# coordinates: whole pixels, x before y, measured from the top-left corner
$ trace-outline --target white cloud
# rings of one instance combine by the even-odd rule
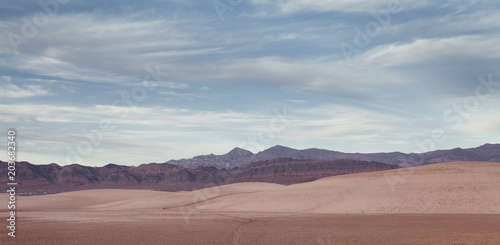
[[[125,17],[116,16],[108,17],[97,14],[84,14],[62,15],[55,16],[41,34],[30,40],[40,44],[25,51],[27,55],[19,55],[4,61],[1,66],[40,75],[51,76],[66,80],[134,85],[148,73],[144,66],[160,64],[164,70],[171,72],[171,80],[158,83],[161,87],[180,89],[188,88],[190,84],[247,83],[284,86],[310,93],[362,98],[383,91],[385,86],[413,83],[427,79],[393,69],[397,65],[417,65],[427,62],[475,59],[497,59],[500,55],[499,38],[491,35],[462,35],[450,37],[418,39],[408,43],[396,42],[380,44],[357,55],[351,64],[345,64],[343,56],[329,54],[304,57],[285,58],[278,56],[262,56],[249,58],[250,51],[245,49],[249,33],[241,29],[227,40],[214,34],[208,34],[209,27],[197,26],[193,29],[200,30],[202,34],[182,27],[189,26],[187,20],[172,19],[148,19],[139,21]],[[254,3],[260,6],[276,5],[288,13],[310,9],[320,11],[338,10],[343,11],[367,11],[387,5],[388,1],[332,1],[328,0],[302,1],[279,1],[255,0]],[[258,43],[301,38],[309,35],[297,30],[297,26],[276,26],[272,25],[251,41]],[[413,9],[428,2],[412,1],[403,3]],[[491,15],[481,20],[488,24],[497,23]],[[394,29],[391,24],[386,31],[393,34],[404,27]],[[199,57],[225,54],[214,59],[204,59]],[[318,28],[314,38],[324,39]],[[289,27],[291,31],[278,30]],[[470,15],[467,20],[475,16]]]
[[[387,35],[396,37],[399,36],[426,39],[444,37],[451,37],[461,35],[468,32],[479,32],[481,33],[494,31],[500,27],[500,19],[497,13],[497,9],[493,6],[484,7],[478,10],[474,9],[468,9],[465,3],[464,8],[471,12],[469,13],[450,13],[434,16],[430,16],[426,18],[420,18],[410,19],[406,21],[398,22],[392,22],[391,24],[384,27],[379,35]]]
[[[32,72],[39,75],[54,76],[64,79],[81,80],[99,82],[127,83],[124,77],[131,76],[142,77],[148,73],[144,70],[146,65],[160,65],[165,66],[182,58],[221,53],[225,52],[222,48],[210,46],[207,41],[196,38],[199,34],[195,31],[183,29],[190,21],[173,19],[146,19],[141,21],[130,19],[126,16],[107,16],[94,13],[55,15],[45,27],[26,44],[20,44],[18,57],[11,58],[9,63],[1,65],[3,66]],[[22,30],[19,26],[4,21],[0,23],[6,25],[13,30]],[[11,47],[9,40],[4,38],[0,40],[0,47]],[[14,61],[18,64],[10,64]]]
[[[370,63],[385,66],[393,66],[400,65],[415,64],[432,61],[443,61],[444,59],[448,62],[453,60],[458,61],[477,59],[500,59],[500,47],[495,44],[500,43],[500,37],[496,36],[470,35],[461,35],[463,36],[429,39],[422,39],[416,40],[410,43],[396,43],[379,46],[362,54],[357,57],[357,61],[364,63]]]
[[[122,127],[148,126],[159,127],[169,127],[170,130],[161,132],[178,132],[177,130],[185,132],[206,132],[212,134],[238,133],[239,134],[254,133],[266,128],[275,116],[254,112],[243,113],[228,111],[217,112],[213,111],[197,111],[168,108],[123,107],[99,105],[85,108],[68,106],[38,105],[28,104],[18,104],[14,105],[0,105],[0,115],[17,114],[17,121],[34,120],[45,123],[66,123],[71,124],[88,123],[97,125],[104,119]],[[331,105],[321,105],[313,108],[307,107],[297,109],[293,111],[290,126],[296,129],[291,134],[311,134],[315,137],[332,137],[357,133],[363,131],[371,131],[381,133],[390,131],[394,125],[401,124],[405,119],[381,113],[377,113],[364,109],[354,107]],[[1,120],[5,122],[6,118],[2,116]]]
[[[463,98],[455,103],[458,104],[463,105],[465,111],[468,116],[462,118],[463,124],[459,129],[472,134],[484,135],[485,137],[492,138],[500,136],[500,111],[497,109],[500,108],[500,100],[498,96],[500,93],[498,86],[494,94],[493,92],[486,100],[475,99],[472,97]],[[471,101],[476,101],[476,103],[472,103]],[[465,106],[471,106],[469,108]]]
[[[409,76],[377,66],[369,65],[364,66],[346,63],[342,61],[336,61],[329,58],[287,59],[276,57],[260,57],[262,58],[248,59],[226,60],[193,67],[189,66],[175,68],[177,72],[185,74],[184,79],[188,81],[203,81],[217,83],[250,83],[271,86],[281,86],[316,94],[364,98],[376,95],[375,91],[381,90],[388,86],[412,83],[419,80],[414,77]]]
[[[300,0],[281,0],[277,1],[267,0],[254,0],[250,1],[259,9],[258,15],[264,16],[269,15],[286,15],[304,12],[367,12],[394,9],[398,11],[418,8],[426,5],[428,1],[410,1],[388,0],[379,0],[375,1],[365,0],[312,0],[308,1]]]
[[[315,138],[324,138],[350,140],[363,138],[366,139],[376,139],[380,140],[394,133],[391,132],[401,132],[404,128],[408,127],[408,118],[401,116],[396,116],[380,112],[375,112],[370,110],[357,107],[349,106],[331,105],[327,104],[301,110],[297,112],[300,115],[301,119],[296,120],[297,127],[301,128],[299,131]]]
[[[22,84],[19,85],[16,85],[10,76],[0,76],[0,98],[23,98],[39,96],[48,96],[53,94],[48,90],[39,85],[27,84],[23,84],[21,82],[17,82]]]
[[[17,121],[30,120],[34,120],[46,123],[68,123],[72,124],[83,123],[92,123],[99,124],[101,120],[106,119],[113,121],[113,124],[120,125],[129,125],[170,126],[182,128],[222,129],[235,128],[239,128],[260,122],[266,119],[266,115],[241,113],[229,111],[218,112],[206,111],[195,111],[183,109],[160,107],[131,107],[102,105],[98,105],[87,107],[61,106],[32,104],[15,104],[13,105],[0,105],[0,114],[5,115],[16,115]],[[11,122],[13,121],[7,117],[2,117],[0,120]]]
[[[51,58],[34,56],[20,54],[8,59],[0,59],[0,66],[8,69],[15,70],[25,73],[41,76],[47,76],[56,78],[60,81],[81,81],[93,83],[110,83],[128,85],[126,84],[131,84],[130,77],[118,74],[80,67],[70,63]],[[147,74],[146,68],[143,71],[143,75]]]

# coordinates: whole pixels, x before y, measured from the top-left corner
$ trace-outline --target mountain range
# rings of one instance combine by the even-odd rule
[[[236,148],[223,155],[201,155],[190,159],[172,160],[162,163],[143,164],[136,167],[111,164],[101,167],[92,167],[75,164],[63,166],[54,163],[46,165],[38,165],[20,161],[16,165],[16,177],[19,184],[17,191],[19,195],[31,195],[55,193],[78,190],[111,188],[126,189],[146,189],[170,191],[179,191],[200,189],[212,186],[243,182],[264,182],[288,185],[292,184],[312,181],[329,176],[394,169],[399,168],[437,163],[463,161],[500,162],[500,144],[486,144],[476,148],[465,149],[457,148],[449,150],[441,150],[417,154],[413,153],[409,154],[399,152],[383,153],[347,153],[318,149],[298,150],[282,146],[275,146],[255,154],[247,150]],[[0,175],[7,176],[7,168],[3,166],[0,170]],[[0,178],[0,184],[5,184],[8,178]],[[0,161],[0,165],[7,166],[6,162]]]
[[[198,167],[194,169],[181,167],[167,163],[157,164],[158,163],[145,164],[135,167],[111,164],[101,167],[92,167],[75,164],[64,166],[60,166],[56,164],[42,165],[36,165],[26,162],[20,162],[16,163],[17,195],[32,195],[91,189],[146,189],[168,191],[186,191],[233,183],[246,182],[262,182],[284,184],[286,185],[311,181],[330,176],[355,173],[394,169],[398,166],[377,162],[359,161],[346,159],[332,160],[300,160],[289,158],[278,158],[280,159],[269,160],[252,163],[243,168],[219,169],[212,166],[208,167]],[[0,168],[0,174],[7,177],[7,168]],[[0,162],[1,165],[8,164],[4,162]]]
[[[461,148],[456,148],[449,150],[440,150],[421,153],[410,153],[410,154],[398,152],[380,153],[346,153],[315,148],[300,150],[278,145],[255,154],[247,150],[239,148],[235,148],[226,154],[222,155],[201,155],[190,159],[172,160],[166,162],[175,165],[190,168],[195,168],[201,166],[213,166],[220,169],[230,169],[236,167],[244,167],[253,162],[269,160],[280,158],[289,158],[305,160],[326,160],[349,159],[364,161],[375,161],[403,167],[425,165],[436,163],[448,162],[467,161],[500,162],[500,144],[485,144],[476,148],[463,149]]]

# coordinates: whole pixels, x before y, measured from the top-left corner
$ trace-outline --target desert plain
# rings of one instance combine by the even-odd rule
[[[276,244],[453,244],[500,244],[500,163],[484,162],[454,162],[392,170],[327,177],[316,181],[287,186],[265,183],[242,183],[219,186],[188,192],[163,192],[147,190],[89,190],[37,196],[18,196],[16,208],[16,238],[9,237],[7,228],[0,237],[0,244]],[[0,194],[0,211],[7,217],[8,194]]]

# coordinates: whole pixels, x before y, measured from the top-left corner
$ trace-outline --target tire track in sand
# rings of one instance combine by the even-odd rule
[[[257,220],[250,219],[245,221],[240,222],[238,226],[233,230],[233,244],[236,245],[240,245],[241,236],[240,234],[241,230],[243,227],[244,226]]]

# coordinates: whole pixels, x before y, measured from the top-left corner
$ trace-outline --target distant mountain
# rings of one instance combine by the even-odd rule
[[[486,144],[476,148],[465,149],[457,148],[449,150],[440,150],[417,154],[413,153],[409,154],[399,152],[381,153],[346,153],[335,151],[312,148],[313,149],[298,150],[291,148],[278,145],[255,154],[244,149],[236,148],[224,155],[202,155],[189,159],[175,160],[171,160],[166,163],[189,168],[195,168],[201,166],[213,166],[220,169],[230,169],[236,167],[244,167],[253,162],[269,160],[280,158],[290,158],[304,160],[325,160],[348,159],[367,161],[374,161],[403,166],[417,166],[443,162],[466,161],[500,162],[500,144]]]
[[[230,179],[232,183],[243,182],[263,182],[285,184],[285,185],[313,181],[324,177],[364,172],[370,172],[384,170],[396,169],[400,166],[377,162],[359,161],[347,159],[329,160],[299,160],[291,158],[279,158],[277,159],[261,161],[252,163],[241,169],[232,169]]]
[[[230,170],[212,167],[200,167],[193,169],[181,167],[167,163],[159,164],[154,163],[141,165],[137,167],[132,167],[109,164],[103,167],[88,167],[75,164],[62,167],[56,164],[44,165],[34,165],[27,162],[20,162],[16,164],[17,179],[19,183],[17,189],[17,195],[29,195],[46,194],[78,190],[111,188],[128,189],[146,189],[174,191],[199,189],[219,185],[243,182],[265,182],[283,184],[291,184],[311,181],[330,176],[345,174],[393,169],[398,168],[397,166],[376,162],[359,161],[344,159],[331,161],[317,160],[299,160],[288,158],[267,161],[255,162],[243,168],[234,168]],[[0,175],[7,176],[7,167],[1,167]],[[245,151],[238,151],[232,156],[236,158],[242,156],[238,153],[246,154]],[[6,178],[0,179],[0,184],[5,184]],[[2,166],[7,166],[6,162],[0,162]]]
[[[213,166],[220,169],[224,168],[228,169],[236,167],[241,167],[245,166],[254,161],[254,154],[248,150],[242,149],[237,147],[232,150],[226,154],[222,155],[213,155],[215,154],[197,156],[193,158],[187,159],[175,160],[171,160],[166,163],[189,168],[196,168],[200,166]]]
[[[114,164],[109,164],[103,167],[89,167],[76,164],[62,167],[56,164],[42,165],[36,165],[25,162],[19,162],[16,166],[16,177],[19,181],[18,194],[24,195],[53,193],[76,190],[104,188],[133,188],[175,191],[198,189],[218,185],[241,182],[267,182],[283,184],[290,184],[310,181],[329,176],[344,174],[384,170],[410,166],[414,166],[445,162],[466,161],[500,162],[500,144],[486,144],[476,148],[465,149],[457,148],[449,150],[441,150],[418,154],[407,154],[398,152],[365,154],[359,153],[347,153],[318,149],[298,150],[282,146],[275,146],[255,154],[247,150],[236,148],[223,155],[203,155],[189,159],[173,160],[160,164],[154,163],[141,165],[137,167],[122,166]],[[0,161],[0,176],[7,176],[7,163]],[[8,178],[0,178],[0,184],[5,184]]]

